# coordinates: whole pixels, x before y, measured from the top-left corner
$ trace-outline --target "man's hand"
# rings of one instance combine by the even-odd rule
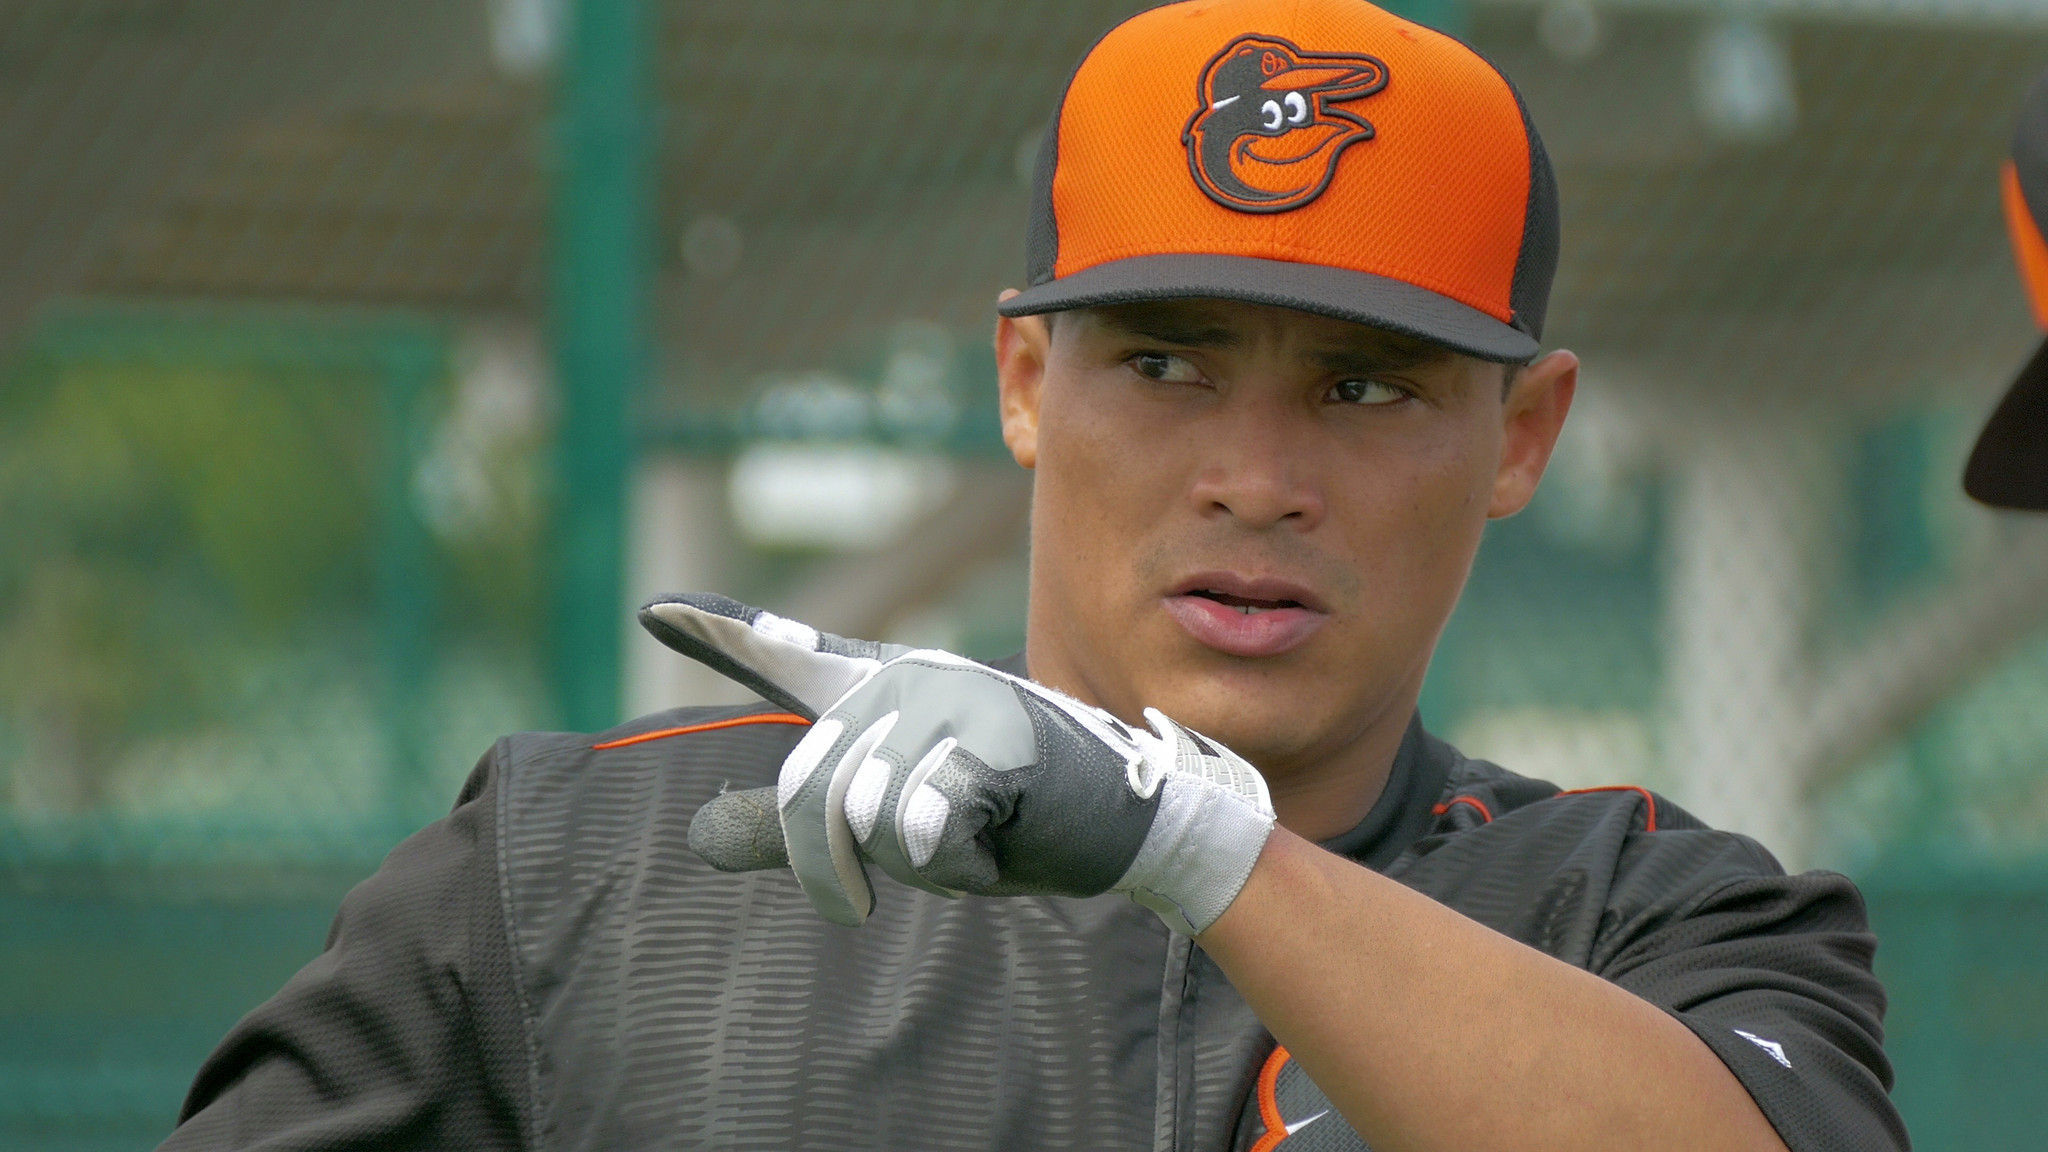
[[[776,788],[723,794],[702,807],[689,830],[690,847],[715,867],[732,872],[789,865],[819,914],[839,924],[860,925],[874,906],[867,863],[906,884],[949,896],[1126,893],[1184,934],[1198,935],[1229,907],[1244,885],[1274,825],[1273,809],[1263,778],[1243,759],[1148,708],[1149,732],[1055,691],[948,653],[839,638],[717,596],[684,594],[648,604],[640,619],[657,638],[816,723],[784,762]]]

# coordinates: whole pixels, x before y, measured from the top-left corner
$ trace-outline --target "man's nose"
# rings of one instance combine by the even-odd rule
[[[1304,532],[1319,526],[1326,512],[1325,492],[1314,471],[1315,450],[1308,431],[1280,412],[1226,412],[1209,434],[1213,438],[1189,494],[1199,515],[1228,516],[1255,530],[1283,526]]]

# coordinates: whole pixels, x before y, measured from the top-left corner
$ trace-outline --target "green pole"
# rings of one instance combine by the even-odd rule
[[[561,721],[573,730],[594,731],[619,721],[625,500],[631,448],[627,414],[646,365],[650,192],[649,128],[642,55],[646,40],[641,0],[575,0],[570,11],[559,93],[559,139],[552,288],[555,357],[560,390],[554,536],[553,682]]]
[[[427,744],[426,695],[432,679],[435,613],[430,541],[418,511],[413,482],[428,449],[433,420],[427,408],[434,382],[446,372],[444,350],[438,335],[399,329],[379,338],[383,403],[382,522],[377,571],[382,624],[383,694],[382,706],[386,759],[386,807],[398,826],[409,829],[446,799],[434,794]]]

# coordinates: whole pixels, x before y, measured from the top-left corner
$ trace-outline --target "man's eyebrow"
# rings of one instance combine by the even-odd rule
[[[1338,374],[1367,374],[1411,369],[1438,360],[1443,354],[1431,349],[1378,345],[1377,346],[1327,349],[1311,354],[1311,359],[1323,370]]]
[[[1227,349],[1241,346],[1245,340],[1240,332],[1223,325],[1204,324],[1194,319],[1183,320],[1169,315],[1123,315],[1107,313],[1100,317],[1105,326],[1123,334],[1161,343],[1191,348]]]
[[[1107,328],[1126,336],[1178,347],[1227,350],[1242,347],[1247,342],[1243,332],[1228,325],[1208,322],[1201,316],[1135,309],[1098,312],[1099,321]],[[1384,338],[1331,347],[1307,354],[1318,368],[1330,373],[1363,375],[1410,369],[1436,361],[1449,353],[1426,344],[1398,338]]]

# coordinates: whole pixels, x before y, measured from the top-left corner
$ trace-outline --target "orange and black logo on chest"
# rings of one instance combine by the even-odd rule
[[[1275,213],[1301,207],[1321,195],[1334,178],[1339,157],[1350,145],[1374,138],[1375,128],[1365,117],[1338,105],[1361,100],[1383,90],[1389,78],[1385,63],[1370,55],[1311,53],[1275,36],[1248,35],[1233,41],[1207,63],[1199,83],[1200,104],[1183,133],[1193,179],[1208,197],[1227,208],[1250,213]]]

